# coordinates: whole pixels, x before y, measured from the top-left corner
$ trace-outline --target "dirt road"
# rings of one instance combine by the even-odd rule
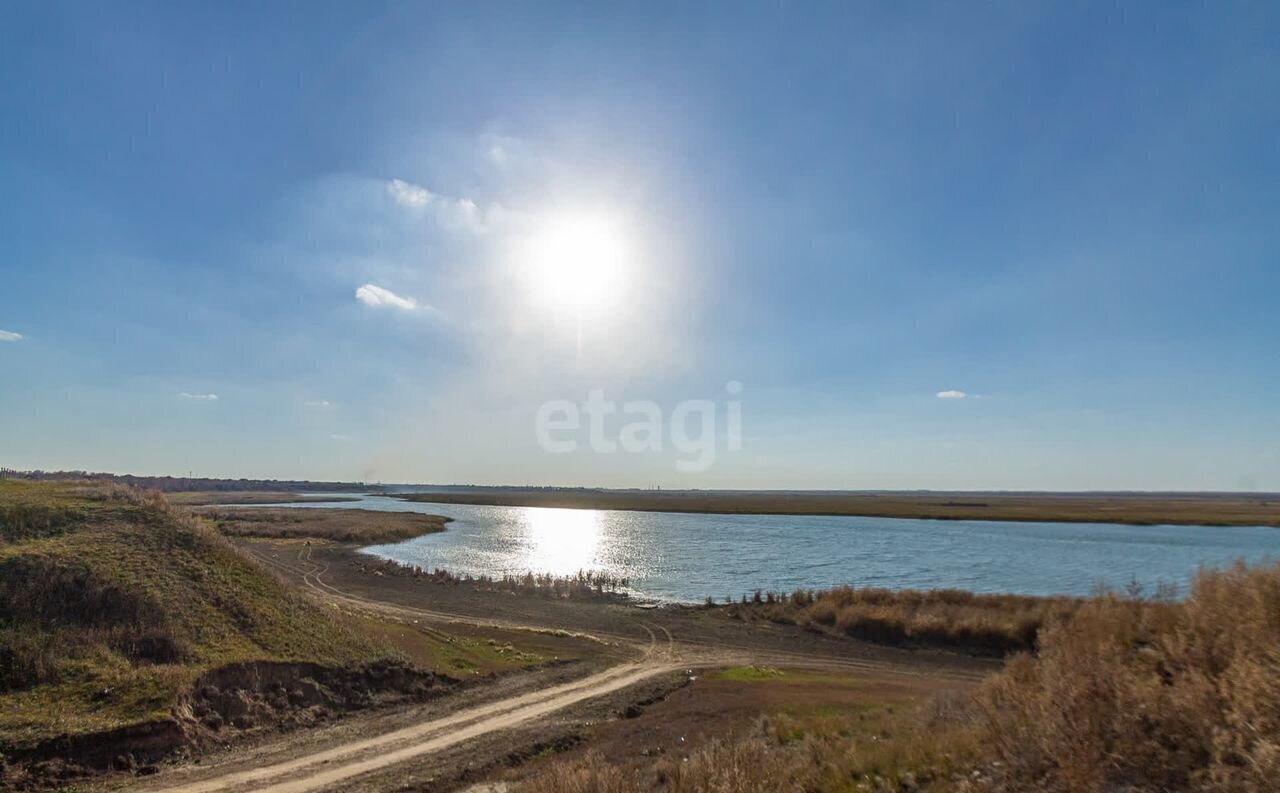
[[[670,633],[659,627],[637,623],[649,640],[635,647],[639,658],[577,680],[466,709],[381,734],[255,767],[215,771],[207,776],[198,771],[179,782],[159,777],[132,788],[149,793],[303,793],[337,787],[349,780],[410,761],[500,731],[514,728],[588,700],[629,688],[656,676],[687,667],[679,657]],[[323,581],[324,566],[310,561],[310,546],[301,547],[296,558],[287,562],[266,555],[260,558],[281,571],[300,578],[301,582],[329,602],[403,615],[410,610],[415,617],[432,617],[442,621],[456,620],[456,616],[400,607],[348,595]],[[501,621],[488,623],[510,629],[540,630],[546,629]],[[629,638],[612,636],[598,640],[631,644]]]
[[[157,793],[215,793],[219,791],[266,793],[304,793],[318,790],[477,738],[488,733],[512,728],[582,701],[628,687],[655,675],[676,669],[678,665],[652,660],[616,667],[581,680],[507,700],[461,711],[449,716],[271,765],[168,786],[140,788]]]
[[[185,766],[130,786],[141,793],[301,793],[312,791],[353,789],[432,760],[450,751],[469,751],[484,743],[501,743],[507,733],[539,728],[555,715],[639,685],[652,684],[658,677],[699,668],[754,663],[790,664],[802,662],[848,673],[870,672],[967,677],[980,675],[977,670],[914,670],[894,661],[875,658],[818,658],[803,653],[719,643],[700,636],[698,641],[679,641],[657,616],[637,609],[609,624],[624,634],[576,627],[573,634],[610,645],[629,659],[603,671],[533,690],[516,690],[500,698],[448,712],[424,712],[414,720],[389,728],[371,718],[362,728],[342,738],[317,745],[298,744],[297,735],[257,756],[236,757],[211,767]],[[560,630],[560,626],[445,612],[362,596],[327,581],[330,563],[313,557],[313,545],[292,546],[288,554],[271,550],[271,546],[251,549],[261,560],[326,601],[346,609],[379,613],[413,621],[426,631],[462,622],[513,630],[543,631]]]

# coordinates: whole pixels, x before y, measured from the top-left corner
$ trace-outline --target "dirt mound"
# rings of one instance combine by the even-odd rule
[[[397,662],[385,661],[354,669],[340,669],[305,663],[238,663],[211,672],[198,680],[191,697],[181,708],[209,732],[218,733],[228,728],[247,730],[266,727],[293,727],[321,721],[339,713],[394,701],[429,698],[456,681]]]

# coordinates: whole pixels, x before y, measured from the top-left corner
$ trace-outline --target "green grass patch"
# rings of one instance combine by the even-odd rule
[[[374,616],[363,616],[355,618],[364,633],[384,640],[417,666],[456,678],[504,672],[538,665],[550,660],[547,656],[512,642],[511,637],[495,631],[492,635],[467,636],[439,631],[400,621],[388,621]]]
[[[786,676],[784,672],[775,668],[751,665],[734,667],[722,670],[713,674],[713,679],[736,682],[776,681]]]

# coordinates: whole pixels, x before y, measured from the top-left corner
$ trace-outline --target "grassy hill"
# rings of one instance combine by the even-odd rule
[[[338,668],[397,657],[394,647],[355,630],[285,586],[203,524],[154,495],[118,485],[0,481],[0,751],[22,750],[54,737],[102,732],[168,717],[180,699],[202,675],[219,668],[256,661],[299,662]]]

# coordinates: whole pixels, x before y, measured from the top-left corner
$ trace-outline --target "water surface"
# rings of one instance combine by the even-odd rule
[[[757,588],[783,591],[844,585],[901,588],[958,588],[981,592],[1087,595],[1100,586],[1121,588],[1135,581],[1152,591],[1160,582],[1183,586],[1200,565],[1225,566],[1237,559],[1260,562],[1280,551],[1280,529],[1259,527],[1137,526],[1110,524],[925,520],[832,516],[716,515],[407,502],[383,496],[366,496],[358,503],[284,505],[299,508],[341,507],[440,514],[454,519],[445,532],[365,549],[366,553],[415,565],[477,575],[521,574],[527,571],[569,575],[585,569],[628,579],[636,595],[662,600],[696,602],[707,597],[738,597]]]

